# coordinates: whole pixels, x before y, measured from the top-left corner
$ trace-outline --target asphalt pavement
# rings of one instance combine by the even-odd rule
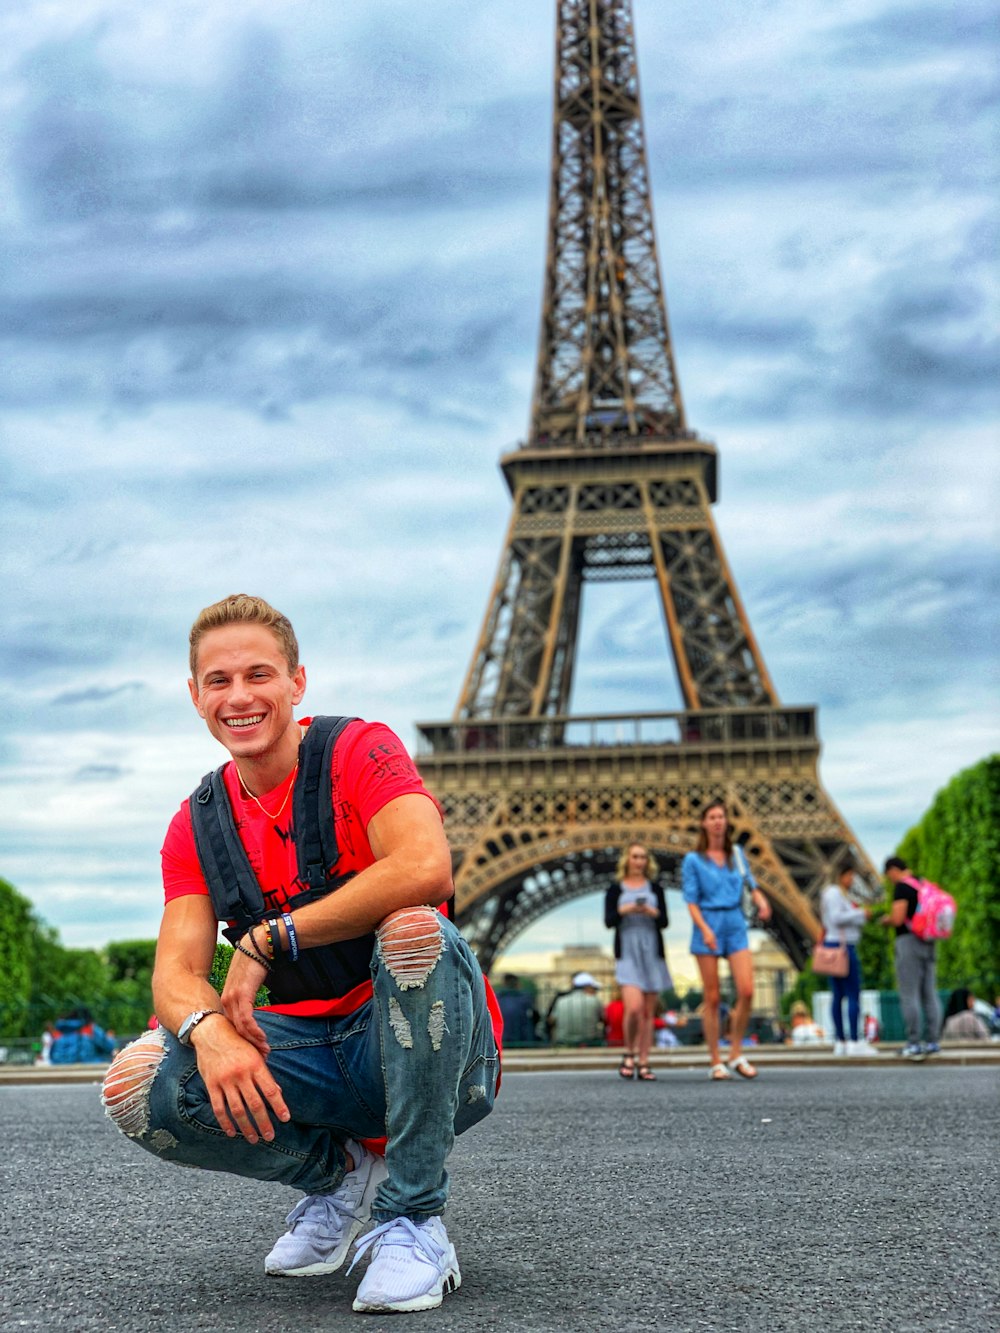
[[[623,1083],[610,1068],[506,1074],[495,1114],[458,1141],[450,1163],[453,1194],[446,1221],[459,1253],[464,1285],[436,1312],[386,1317],[352,1314],[350,1307],[359,1274],[293,1280],[265,1278],[261,1263],[297,1196],[289,1189],[163,1165],[123,1139],[104,1117],[93,1084],[0,1085],[0,1125],[3,1137],[1,1329],[125,1333],[211,1330],[215,1333],[336,1333],[341,1329],[523,1330],[527,1333],[595,1333],[599,1330],[866,1330],[994,1333],[1000,1326],[1000,1243],[996,1224],[1000,1160],[1000,1071],[997,1066],[883,1061],[864,1064],[763,1066],[756,1082],[710,1083],[704,1065],[666,1064],[654,1084]]]

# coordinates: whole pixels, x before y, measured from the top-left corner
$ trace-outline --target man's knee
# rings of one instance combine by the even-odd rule
[[[378,958],[401,990],[423,987],[445,949],[445,942],[440,914],[430,906],[416,906],[401,909],[387,916],[376,929]]]
[[[108,1116],[119,1129],[129,1137],[138,1138],[148,1132],[150,1112],[150,1089],[165,1054],[165,1037],[160,1028],[148,1032],[121,1050],[115,1057],[105,1078],[102,1089],[102,1103]]]

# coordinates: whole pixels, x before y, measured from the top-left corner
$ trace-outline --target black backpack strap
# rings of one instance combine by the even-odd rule
[[[329,885],[339,855],[332,802],[331,769],[334,746],[348,724],[357,719],[347,716],[316,716],[311,722],[299,749],[299,772],[293,793],[293,824],[295,831],[299,880],[311,890]]]
[[[264,908],[263,894],[239,837],[222,775],[225,766],[221,766],[213,773],[207,774],[188,800],[196,848],[216,916],[222,921],[235,920],[239,937],[254,921],[259,920]]]

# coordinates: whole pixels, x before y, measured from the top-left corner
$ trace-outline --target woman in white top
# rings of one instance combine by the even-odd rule
[[[832,1013],[835,1036],[834,1055],[860,1055],[875,1054],[875,1048],[863,1039],[859,1040],[860,995],[861,979],[857,947],[862,927],[872,914],[872,907],[861,907],[852,902],[849,896],[857,868],[851,859],[842,865],[836,881],[822,890],[820,909],[824,941],[831,946],[841,942],[846,945],[850,969],[845,977],[830,976],[832,996]],[[845,1039],[843,1003],[847,999],[849,1039]]]

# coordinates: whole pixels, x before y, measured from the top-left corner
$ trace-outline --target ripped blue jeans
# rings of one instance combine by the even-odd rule
[[[316,1019],[257,1011],[256,1016],[271,1046],[268,1063],[292,1116],[287,1124],[274,1120],[275,1138],[255,1144],[225,1135],[215,1117],[192,1051],[162,1028],[144,1035],[124,1051],[156,1056],[144,1099],[114,1104],[105,1096],[109,1116],[130,1138],[164,1161],[285,1183],[308,1194],[334,1192],[345,1174],[345,1139],[386,1137],[387,1176],[373,1200],[372,1217],[377,1223],[403,1215],[418,1221],[443,1212],[448,1194],[446,1161],[456,1137],[492,1111],[498,1068],[498,1057],[481,969],[466,941],[452,924],[435,913],[442,947],[430,970],[387,964],[381,940],[372,957],[373,998],[347,1017]]]

